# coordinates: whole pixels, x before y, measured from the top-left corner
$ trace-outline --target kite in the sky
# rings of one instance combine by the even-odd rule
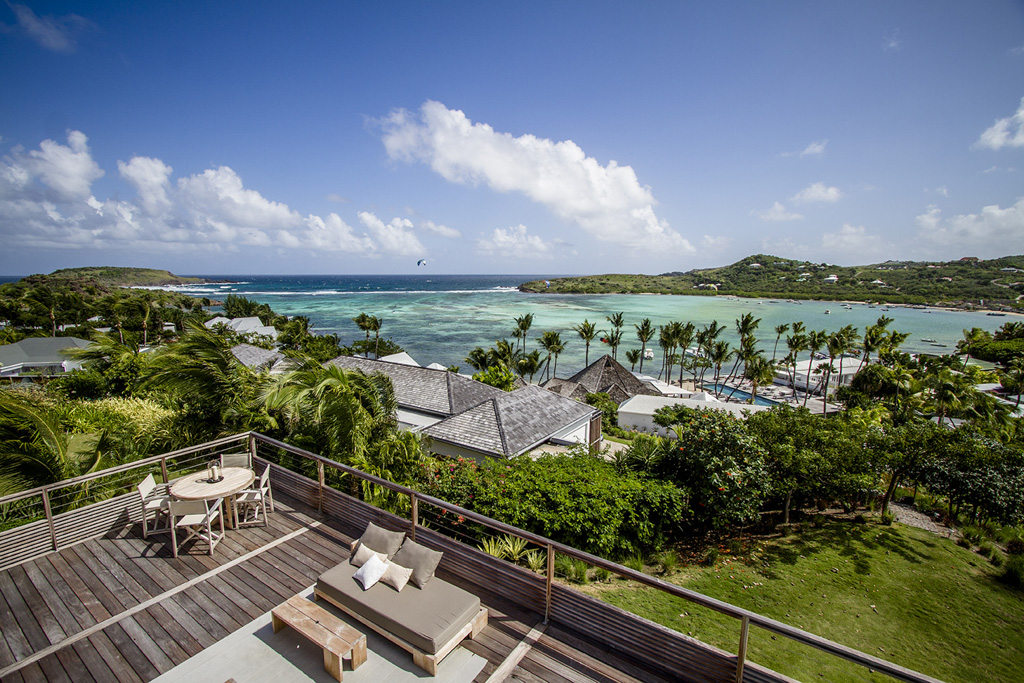
[[[425,259],[421,259],[417,261],[417,266],[425,266],[427,262],[426,261]]]

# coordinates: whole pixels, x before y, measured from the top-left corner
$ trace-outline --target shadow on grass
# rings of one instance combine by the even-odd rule
[[[766,560],[771,564],[780,563],[792,566],[797,564],[801,557],[807,558],[824,551],[837,551],[840,556],[851,561],[855,572],[862,575],[870,574],[873,561],[881,553],[895,554],[912,564],[923,564],[931,560],[930,552],[939,545],[934,541],[925,539],[909,539],[893,528],[869,524],[858,524],[842,520],[827,520],[821,527],[806,526],[794,528],[793,535],[784,538],[766,549]]]

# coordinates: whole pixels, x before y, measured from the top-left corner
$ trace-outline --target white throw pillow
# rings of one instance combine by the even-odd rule
[[[374,551],[367,546],[361,543],[358,543],[356,551],[352,555],[349,562],[356,567],[362,567],[368,559],[374,555],[383,561],[387,560],[386,554]]]
[[[393,562],[389,562],[385,573],[381,576],[380,581],[393,587],[399,592],[406,586],[413,572],[412,568],[403,567]]]
[[[356,571],[353,577],[362,585],[364,591],[370,588],[379,581],[387,569],[387,562],[374,555],[367,560],[360,569]]]

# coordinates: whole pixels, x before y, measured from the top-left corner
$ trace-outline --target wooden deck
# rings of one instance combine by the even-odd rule
[[[149,681],[210,646],[315,582],[317,575],[347,558],[350,539],[329,519],[283,495],[275,495],[277,506],[268,526],[230,531],[211,557],[200,547],[173,559],[167,534],[142,538],[139,525],[120,528],[100,538],[85,541],[0,572],[0,668],[3,681]],[[588,644],[585,638],[552,624],[544,628],[536,616],[495,595],[480,595],[490,612],[489,626],[474,640],[461,645],[488,661],[476,682],[494,681],[657,681],[665,679]]]

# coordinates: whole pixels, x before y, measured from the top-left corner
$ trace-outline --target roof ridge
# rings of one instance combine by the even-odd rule
[[[502,449],[503,454],[509,454],[509,448],[498,405],[498,397],[493,397],[485,401],[491,403],[494,413],[499,437],[501,441]]]

